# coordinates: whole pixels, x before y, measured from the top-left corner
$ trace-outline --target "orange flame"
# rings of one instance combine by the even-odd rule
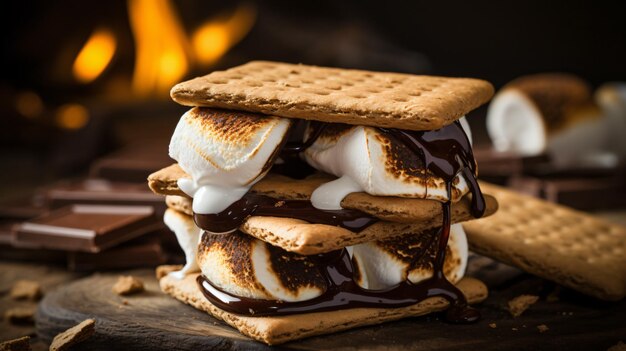
[[[94,31],[81,50],[75,60],[73,66],[73,73],[75,78],[82,83],[88,83],[96,79],[104,71],[111,61],[115,53],[117,44],[116,40],[112,32],[107,29],[103,28]]]
[[[129,21],[135,42],[135,65],[132,80],[132,90],[140,96],[165,95],[173,85],[183,79],[193,65],[209,66],[215,64],[222,57],[250,31],[256,19],[256,8],[247,4],[241,5],[230,15],[217,17],[206,21],[196,29],[189,38],[185,32],[171,0],[128,0]],[[73,66],[74,77],[80,82],[89,83],[98,78],[109,65],[115,54],[117,47],[116,38],[110,30],[102,28],[94,31],[77,56]]]
[[[232,15],[225,18],[214,19],[206,22],[195,31],[192,36],[192,43],[196,59],[203,65],[210,65],[215,63],[233,46],[243,39],[253,26],[256,18],[256,10],[250,5],[240,5]]]
[[[136,42],[136,59],[133,80],[133,89],[141,95],[145,96],[154,93],[161,93],[166,92],[185,75],[190,65],[188,51],[188,41],[172,5],[169,0],[129,0],[128,4],[131,26]]]

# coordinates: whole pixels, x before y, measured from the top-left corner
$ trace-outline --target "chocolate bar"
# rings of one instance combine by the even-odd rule
[[[133,146],[125,148],[108,156],[103,157],[92,164],[90,171],[90,177],[97,178],[102,178],[114,181],[144,183],[149,174],[172,163],[165,150],[167,149],[167,140],[161,145],[155,145]]]
[[[162,197],[151,192],[148,187],[143,184],[123,182],[116,182],[103,179],[87,179],[78,181],[59,183],[43,191],[44,197],[49,207],[54,209],[73,204],[131,205],[146,205],[153,206],[157,213],[163,214],[166,207]]]
[[[78,205],[70,205],[25,222],[18,226],[14,234],[14,240],[17,245],[26,244],[43,248],[90,252],[94,253],[158,229],[163,228],[163,224],[158,219],[152,206]]]
[[[68,252],[68,269],[75,271],[106,270],[113,269],[124,269],[144,267],[154,267],[168,262],[168,255],[162,248],[159,236],[156,232],[155,235],[139,238],[125,244],[96,253],[76,252]]]
[[[549,162],[548,156],[544,154],[536,156],[523,156],[509,152],[499,152],[489,148],[478,148],[474,150],[474,155],[478,166],[480,179],[498,184],[505,184],[511,176],[524,174],[533,169],[540,168]]]

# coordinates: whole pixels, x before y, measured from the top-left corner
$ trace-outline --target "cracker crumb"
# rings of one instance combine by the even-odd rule
[[[29,306],[25,307],[16,307],[6,310],[4,314],[4,318],[13,324],[34,324],[35,306]]]
[[[70,349],[74,345],[84,341],[90,337],[95,333],[95,319],[88,319],[75,326],[70,328],[54,337],[49,349],[51,351],[61,351]]]
[[[543,333],[549,330],[548,326],[544,324],[540,324],[542,325],[538,325],[537,328],[541,334],[542,333]]]
[[[30,341],[30,337],[28,336],[18,338],[4,341],[0,343],[0,351],[31,351]]]
[[[626,351],[626,343],[622,342],[624,341],[619,341],[618,343],[608,348],[607,351]]]
[[[493,329],[495,329],[497,326],[497,324],[495,323],[489,323],[489,327]]]
[[[167,275],[172,272],[181,270],[184,267],[181,265],[162,265],[157,267],[155,272],[157,280],[159,280]]]
[[[42,296],[42,292],[40,284],[38,282],[30,280],[18,280],[11,289],[10,294],[11,298],[18,300],[31,300],[35,301],[39,300]]]
[[[513,317],[518,317],[524,313],[530,306],[538,301],[539,297],[535,295],[521,295],[511,299],[508,303],[508,309]]]
[[[131,276],[120,276],[117,281],[112,288],[113,292],[119,295],[129,295],[137,293],[144,291],[144,286],[143,282],[139,279],[135,277]]]
[[[557,302],[561,299],[560,298],[561,287],[557,285],[546,297],[546,301],[551,303],[553,302]]]

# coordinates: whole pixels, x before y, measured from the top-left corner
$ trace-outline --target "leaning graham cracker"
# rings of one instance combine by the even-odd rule
[[[621,300],[626,294],[626,228],[606,222],[585,213],[537,199],[485,183],[480,183],[483,189],[496,197],[500,206],[498,212],[493,216],[464,224],[471,250],[518,267],[528,272],[598,298],[606,300]]]
[[[441,298],[430,298],[414,305],[406,307],[385,309],[377,308],[362,308],[271,317],[254,317],[237,315],[220,309],[208,302],[199,289],[196,280],[197,274],[189,274],[183,280],[178,280],[170,275],[165,276],[159,281],[161,289],[166,293],[179,300],[224,321],[244,334],[258,341],[273,345],[317,335],[333,333],[361,326],[373,325],[409,317],[419,316],[443,310],[448,306],[448,302]],[[481,281],[471,278],[464,278],[456,285],[466,296],[469,303],[478,303],[484,301],[488,294],[487,288]]]
[[[491,84],[483,80],[464,78],[452,78],[331,68],[263,61],[254,61],[225,71],[219,71],[178,84],[171,89],[171,97],[178,103],[189,106],[202,106],[243,110],[277,116],[330,122],[416,130],[434,130],[449,124],[488,101],[493,95],[494,90]]]
[[[375,196],[364,193],[351,193],[342,200],[341,204],[343,208],[359,210],[386,221],[402,223],[412,223],[432,220],[441,216],[441,202],[434,200],[396,197],[390,196]],[[318,173],[304,179],[298,180],[270,173],[252,187],[250,191],[279,199],[294,200],[308,200],[314,190],[322,184],[335,179],[329,175]],[[177,187],[177,179],[190,177],[175,163],[148,176],[149,187],[157,194],[168,195],[176,195],[166,199],[169,206],[187,214],[191,214],[191,205],[186,194]],[[470,196],[468,195],[452,205],[452,211],[464,214],[463,221],[473,218],[469,216]],[[485,195],[487,206],[486,216],[494,212],[497,208],[497,203],[493,197]]]

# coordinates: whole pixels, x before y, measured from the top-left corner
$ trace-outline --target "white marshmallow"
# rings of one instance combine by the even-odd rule
[[[164,222],[175,234],[178,242],[184,253],[186,262],[183,268],[179,271],[169,273],[177,279],[183,279],[187,274],[199,271],[200,270],[196,258],[199,240],[202,230],[196,226],[191,216],[183,214],[171,209],[166,209],[164,216]]]
[[[200,214],[212,214],[221,212],[248,192],[251,186],[263,176],[264,167],[285,136],[291,124],[290,120],[277,117],[259,117],[244,113],[193,108],[182,116],[173,134],[169,148],[169,155],[177,161],[182,169],[191,176],[191,179],[180,179],[177,184],[185,193],[193,198],[193,211]]]
[[[404,281],[408,278],[413,284],[432,277],[433,272],[431,266],[421,267],[410,267],[410,257],[403,251],[414,245],[422,244],[417,237],[407,239],[400,244],[394,243],[392,249],[376,242],[363,243],[352,247],[353,260],[358,268],[360,273],[358,282],[361,287],[368,289],[385,289]],[[466,236],[461,224],[453,224],[450,229],[450,235],[448,243],[449,250],[444,265],[444,273],[450,282],[455,283],[462,278],[466,270],[468,255],[468,248]],[[440,239],[438,234],[434,240]]]
[[[595,100],[602,109],[603,113],[608,120],[608,127],[609,133],[608,138],[608,151],[626,160],[626,138],[623,137],[626,135],[626,82],[614,82],[602,85],[594,95]]]
[[[387,164],[397,156],[387,152],[380,139],[381,133],[375,128],[364,126],[353,126],[340,133],[323,134],[304,153],[306,161],[316,169],[335,175],[340,178],[322,185],[313,192],[311,199],[313,206],[322,209],[341,209],[340,202],[348,193],[363,191],[369,194],[379,196],[394,196],[432,199],[442,201],[449,200],[446,192],[445,181],[437,178],[432,175],[426,179],[410,175],[404,172],[388,168]],[[453,201],[456,201],[469,190],[464,178],[459,175],[457,184],[453,186]],[[431,182],[431,186],[426,185]]]
[[[549,133],[546,124],[548,123],[534,101],[520,89],[503,89],[496,95],[489,106],[486,122],[488,133],[496,150],[503,152],[512,152],[525,156],[534,156],[544,152],[548,153],[557,166],[607,166],[603,164],[591,164],[589,163],[605,162],[610,159],[603,156],[606,152],[608,136],[611,127],[608,118],[598,115],[597,111],[592,109],[579,111],[582,115],[561,129]]]

